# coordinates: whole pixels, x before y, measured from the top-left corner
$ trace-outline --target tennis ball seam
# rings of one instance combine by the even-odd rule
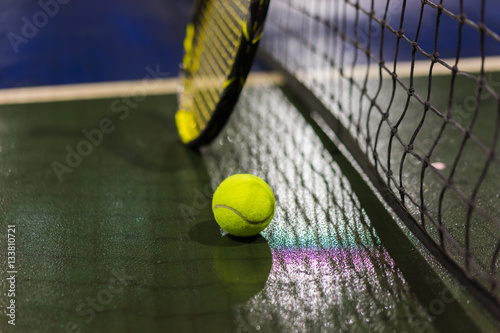
[[[274,208],[273,211],[268,217],[261,221],[256,221],[256,222],[248,220],[247,218],[243,216],[240,212],[233,208],[229,206],[221,204],[218,204],[213,207],[213,210],[220,208],[225,208],[230,210],[237,214],[240,217],[246,222],[252,225],[257,225],[265,223],[268,220],[272,217],[274,213]]]

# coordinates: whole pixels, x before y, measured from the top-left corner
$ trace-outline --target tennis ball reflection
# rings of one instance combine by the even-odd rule
[[[272,265],[272,255],[271,250],[264,238],[260,236],[250,239],[237,239],[229,236],[225,236],[220,239],[214,252],[213,261],[213,269],[219,281],[226,292],[230,302],[235,303],[241,303],[246,301],[263,289],[267,281]]]

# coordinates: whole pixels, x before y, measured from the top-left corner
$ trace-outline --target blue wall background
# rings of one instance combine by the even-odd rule
[[[146,67],[158,68],[174,77],[178,75],[182,54],[182,43],[185,33],[185,26],[190,16],[194,0],[0,0],[0,88],[90,82],[142,79],[147,73]],[[443,14],[439,37],[439,51],[441,57],[455,57],[457,46],[457,23]],[[423,48],[433,50],[436,11],[428,7],[424,14],[424,22],[419,43]],[[463,27],[462,56],[479,56],[478,32],[469,27]],[[500,0],[487,0],[486,19],[488,27],[500,34]],[[407,1],[407,13],[415,13],[414,17],[408,16],[405,20],[405,34],[413,39],[418,21],[420,1]],[[465,1],[465,10],[470,20],[478,21],[480,14],[479,1]],[[487,55],[500,54],[500,44],[488,37],[485,42]],[[459,0],[445,2],[446,7],[459,14]],[[389,21],[394,27],[398,24],[399,16],[393,15]],[[402,60],[409,60],[409,53],[399,55]],[[262,64],[256,68],[266,68]],[[376,36],[372,45],[376,45]]]
[[[73,83],[141,79],[147,74],[146,67],[159,67],[162,72],[167,72],[171,76],[177,76],[182,56],[182,44],[186,23],[190,16],[192,1],[130,0],[58,0],[29,1],[25,0],[5,0],[0,2],[0,88]]]

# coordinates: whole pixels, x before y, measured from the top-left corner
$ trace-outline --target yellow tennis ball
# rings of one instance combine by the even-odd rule
[[[267,227],[274,216],[275,208],[275,199],[272,191],[268,184],[258,177],[250,174],[235,174],[224,180],[215,191],[212,202],[212,209],[216,220],[222,229],[235,236],[246,237],[256,235]]]

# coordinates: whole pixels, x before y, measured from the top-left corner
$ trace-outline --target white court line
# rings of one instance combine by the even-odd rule
[[[301,70],[295,75],[304,80],[311,76],[319,81],[329,80],[334,77],[339,77],[352,78],[356,80],[364,80],[366,76],[369,79],[379,79],[379,65],[373,63],[368,66],[365,64],[359,64],[352,68],[352,66],[346,66],[341,74],[339,68],[313,68],[305,70]],[[457,67],[460,72],[475,73],[479,73],[481,69],[481,58],[461,58]],[[431,64],[431,60],[422,60],[420,61],[415,61],[413,68],[413,77],[427,77],[429,73]],[[490,57],[485,57],[484,66],[485,72],[496,72],[500,71],[500,56],[492,56]],[[412,64],[411,62],[396,62],[396,73],[400,79],[410,77]],[[432,73],[435,76],[451,75],[451,70],[439,63],[435,63]],[[455,59],[441,59],[447,64],[452,67],[455,63]],[[389,73],[384,70],[382,72],[383,78],[390,78]],[[390,70],[394,69],[392,63],[387,62],[385,66]]]
[[[169,78],[167,79],[158,79],[96,83],[30,87],[6,89],[0,89],[0,105],[19,104],[96,99],[112,98],[133,95],[138,93],[151,95],[175,94],[179,86],[179,78]],[[247,80],[247,85],[255,85],[272,84],[281,85],[285,82],[283,76],[276,72],[251,72]],[[475,73],[479,72],[481,63],[480,58],[464,58],[459,61],[458,69],[464,72]],[[339,69],[312,69],[305,72],[297,73],[298,77],[312,75],[320,79],[330,79],[333,72],[337,73]],[[485,57],[485,72],[500,71],[500,56]],[[428,75],[431,61],[416,61],[414,67],[414,76],[423,76]],[[359,65],[352,71],[347,70],[344,74],[355,78],[360,77],[365,78],[367,69],[366,65]],[[398,78],[409,77],[411,62],[402,62],[397,64]],[[450,75],[450,70],[439,64],[435,64],[432,75]],[[369,78],[378,78],[379,66],[371,65],[368,75]],[[446,64],[454,65],[454,59],[445,59]]]
[[[460,72],[475,73],[479,73],[481,69],[481,58],[463,58],[459,60],[457,67]],[[413,69],[415,77],[424,76],[428,77],[431,65],[431,60],[424,60],[422,61],[416,61]],[[485,57],[484,64],[484,68],[485,72],[493,72],[500,71],[500,56],[493,56],[489,57]],[[409,77],[411,72],[411,62],[396,63],[396,71],[399,78]],[[435,63],[432,72],[433,76],[444,75],[451,75],[451,70],[439,63]],[[450,66],[455,65],[456,59],[441,59]],[[387,67],[392,70],[392,64],[386,63]],[[378,77],[378,66],[376,69],[377,72],[374,76]],[[373,73],[369,73],[371,78]]]
[[[156,79],[94,83],[43,86],[5,89],[0,89],[0,105],[26,104],[65,101],[98,99],[113,98],[137,94],[156,95],[172,94],[176,93],[179,86],[179,78],[169,78],[167,79]],[[274,72],[269,73],[265,72],[256,72],[249,75],[247,79],[247,85],[256,85],[271,84],[280,85],[284,83],[284,78],[280,75]]]

